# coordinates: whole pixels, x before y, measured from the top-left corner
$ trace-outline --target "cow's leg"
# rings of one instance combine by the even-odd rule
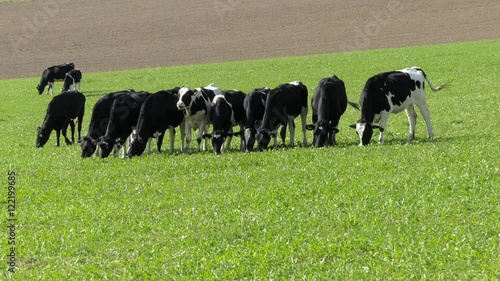
[[[307,117],[308,109],[307,107],[303,107],[302,109],[301,116],[302,127],[303,135],[303,146],[307,146],[308,145],[307,138],[307,131],[306,127],[307,123]]]
[[[132,141],[133,137],[133,133],[127,137],[123,143],[122,158],[126,158],[127,156],[128,149],[127,144],[130,144]]]
[[[152,138],[148,138],[147,143],[147,154],[151,154],[151,146]]]
[[[83,116],[84,115],[80,116],[77,118],[78,126],[77,128],[78,132],[78,141],[81,141],[81,132],[82,126]]]
[[[63,126],[62,133],[62,134],[64,138],[67,145],[71,145],[72,144],[68,137],[67,136],[67,128],[68,124],[66,124]],[[74,122],[72,127],[74,128]]]
[[[232,138],[233,129],[231,128],[230,127],[229,134],[229,135],[226,142],[227,143],[225,148],[224,146],[223,148],[225,150],[229,150],[230,148],[230,146]]]
[[[192,136],[191,135],[191,131],[192,131],[190,126],[186,123],[185,131],[186,137],[185,152],[188,153],[190,152],[190,144]]]
[[[294,117],[290,116],[288,116],[288,123],[290,138],[290,146],[294,147],[294,138],[295,130],[294,121]]]
[[[417,104],[426,124],[427,128],[428,134],[429,139],[432,139],[434,136],[432,128],[432,126],[430,118],[430,111],[425,101],[421,104]]]
[[[47,92],[48,94],[52,94],[53,92],[53,88],[52,90],[54,82],[49,82],[48,84],[48,88]]]
[[[56,146],[59,147],[60,145],[60,130],[56,130]]]
[[[197,139],[197,145],[198,151],[202,151],[200,149],[203,134],[207,132],[207,126],[206,121],[202,121],[200,124]],[[204,142],[203,147],[203,151],[206,151],[208,148],[208,139],[205,139]]]
[[[244,125],[240,125],[240,151],[243,152],[245,151],[245,147],[244,132]]]
[[[114,152],[113,156],[116,158],[117,157],[119,157],[120,152],[122,148],[122,143],[121,145],[118,141],[116,144],[115,142],[114,148]]]
[[[410,142],[411,141],[414,139],[415,135],[415,131],[417,114],[416,113],[413,104],[406,108],[405,110],[408,118],[409,124],[409,134],[408,138]]]
[[[183,151],[184,153],[185,147],[184,143],[185,145],[186,131],[186,126],[185,121],[182,121],[180,125],[179,125],[181,136],[181,145],[180,149],[182,153]]]
[[[175,133],[175,128],[173,126],[169,126],[170,145],[169,153],[172,154],[174,151]]]
[[[74,144],[75,140],[74,141],[75,125],[74,120],[70,120],[69,125],[70,125],[71,133],[71,144]]]
[[[384,139],[384,132],[387,125],[388,120],[390,115],[390,112],[384,111],[382,111],[380,115],[379,127],[380,131],[378,142],[381,144],[383,143]]]
[[[160,154],[161,152],[161,148],[163,141],[165,133],[165,131],[161,132],[160,132],[157,138],[157,153]]]
[[[274,136],[273,139],[274,137],[274,148],[276,149],[278,146],[278,137],[277,135],[278,127],[273,131],[272,132]]]

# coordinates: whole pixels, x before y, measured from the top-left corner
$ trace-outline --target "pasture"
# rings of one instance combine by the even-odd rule
[[[319,79],[335,74],[345,81],[349,100],[357,102],[366,79],[377,73],[417,65],[421,67],[435,86],[449,82],[451,87],[437,93],[426,90],[435,134],[435,140],[427,141],[425,125],[418,110],[416,138],[410,145],[407,141],[408,123],[404,112],[390,117],[383,146],[375,142],[367,147],[358,147],[359,139],[349,126],[359,118],[359,112],[349,107],[340,122],[337,147],[317,149],[299,146],[246,154],[233,150],[216,157],[212,152],[182,154],[178,151],[172,156],[165,153],[131,158],[81,159],[79,145],[55,147],[55,132],[43,149],[35,148],[36,128],[42,123],[50,95],[38,96],[35,88],[40,77],[0,81],[2,143],[0,150],[5,186],[8,171],[16,171],[16,259],[17,273],[8,273],[6,261],[0,276],[20,280],[276,280],[468,280],[500,280],[500,131],[498,124],[500,83],[497,76],[500,72],[499,40],[332,54],[101,73],[83,73],[82,92],[88,97],[82,133],[86,134],[93,104],[105,93],[129,88],[153,92],[178,86],[200,87],[213,82],[223,89],[238,89],[248,92],[255,87],[272,86],[298,79],[308,86],[310,98]],[[8,260],[7,230],[2,231],[2,261]],[[1,199],[3,215],[7,216],[7,192],[5,187]],[[55,93],[63,85],[55,82]]]

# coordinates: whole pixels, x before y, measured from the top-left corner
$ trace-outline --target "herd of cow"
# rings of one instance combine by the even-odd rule
[[[275,88],[258,88],[246,94],[238,90],[223,91],[213,84],[200,88],[177,87],[152,94],[131,89],[107,94],[98,100],[94,106],[87,135],[81,138],[81,129],[86,99],[79,89],[82,73],[71,63],[46,68],[37,89],[41,95],[48,83],[50,93],[54,81],[64,79],[63,90],[50,101],[43,125],[38,128],[36,147],[44,147],[52,131],[56,130],[58,147],[61,130],[67,145],[74,144],[75,118],[78,125],[78,140],[82,149],[82,157],[98,156],[107,158],[113,150],[117,157],[122,147],[124,157],[140,156],[148,146],[151,152],[151,138],[157,138],[157,151],[160,152],[165,132],[169,128],[170,140],[170,154],[174,151],[175,128],[179,126],[181,134],[181,152],[190,153],[191,131],[199,131],[196,138],[198,151],[207,149],[209,138],[216,155],[229,148],[233,136],[241,136],[240,151],[251,152],[256,142],[258,150],[266,149],[273,138],[275,148],[278,144],[277,131],[281,125],[280,136],[284,144],[288,127],[290,145],[294,146],[295,120],[300,114],[304,146],[308,146],[306,130],[313,130],[313,147],[334,146],[340,118],[346,110],[348,104],[361,111],[361,118],[351,127],[355,129],[360,139],[360,145],[369,145],[375,128],[380,129],[379,142],[383,143],[384,131],[390,114],[405,110],[410,124],[409,140],[414,140],[417,115],[413,104],[418,106],[427,126],[429,139],[433,137],[433,133],[424,90],[425,81],[434,92],[442,89],[444,85],[434,88],[421,68],[414,67],[377,74],[367,80],[360,98],[360,109],[356,103],[348,101],[344,82],[336,76],[322,79],[316,88],[312,100],[312,124],[307,125],[308,101],[308,88],[299,81],[279,85]],[[65,135],[69,124],[71,128],[71,140]],[[239,126],[239,131],[233,132],[234,126]],[[131,148],[126,147],[127,139]]]

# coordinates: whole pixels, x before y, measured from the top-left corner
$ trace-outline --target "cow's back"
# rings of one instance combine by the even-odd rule
[[[241,123],[245,121],[246,117],[245,112],[244,103],[246,96],[242,91],[236,90],[230,90],[228,91],[224,91],[223,94],[228,103],[232,106],[232,109],[234,114],[234,118],[237,123]]]
[[[49,104],[47,111],[47,115],[48,114],[55,117],[64,117],[75,118],[83,114],[85,107],[86,98],[83,94],[78,91],[73,91],[69,92],[64,92],[54,97]]]

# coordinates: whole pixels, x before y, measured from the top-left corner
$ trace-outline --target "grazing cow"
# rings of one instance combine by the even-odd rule
[[[74,63],[65,63],[67,64],[55,65],[47,68],[43,71],[40,82],[37,86],[37,89],[40,96],[43,92],[48,83],[48,89],[47,93],[50,94],[52,93],[53,84],[55,80],[63,80],[68,72],[74,69]]]
[[[48,140],[52,131],[55,130],[57,134],[56,146],[60,146],[60,135],[61,129],[67,145],[70,145],[74,143],[74,137],[75,125],[73,120],[77,118],[78,128],[78,139],[80,139],[81,129],[85,108],[85,103],[86,99],[84,95],[77,91],[73,91],[69,92],[64,92],[59,95],[54,97],[49,104],[44,121],[41,127],[38,127],[37,132],[36,147],[42,148]],[[66,135],[66,134],[68,123],[71,127],[71,142]]]
[[[198,88],[193,91],[186,87],[181,88],[179,91],[179,99],[177,103],[178,109],[183,111],[185,116],[185,125],[186,139],[185,152],[189,154],[191,138],[191,129],[199,131],[197,138],[197,147],[199,152],[203,134],[208,133],[208,126],[210,123],[209,115],[212,105],[212,101],[215,96],[221,94],[221,90],[213,84],[211,84],[203,88]],[[206,138],[202,149],[205,151],[208,145]],[[184,147],[184,140],[182,140],[181,146]]]
[[[122,95],[114,100],[110,113],[110,117],[106,132],[100,143],[101,153],[101,157],[104,158],[108,157],[111,151],[116,145],[114,157],[118,156],[118,152],[122,145],[126,146],[127,139],[131,135],[137,124],[142,104],[150,94],[146,92],[133,92],[131,93]],[[124,147],[124,153],[128,150]]]
[[[80,143],[82,150],[82,157],[88,157],[92,156],[95,152],[98,154],[100,153],[95,151],[99,148],[99,144],[101,140],[101,137],[105,135],[107,127],[109,122],[110,116],[110,112],[114,101],[119,97],[125,94],[129,94],[136,91],[132,90],[127,90],[123,91],[117,92],[107,94],[101,98],[97,101],[93,108],[89,127],[87,135],[83,137]]]
[[[81,87],[80,88],[81,84],[82,75],[81,71],[78,69],[73,69],[67,73],[66,74],[63,83],[63,87],[61,92],[66,91],[72,91],[76,90],[80,91]]]
[[[427,106],[424,88],[424,82],[427,82],[432,90],[436,92],[444,88],[445,85],[434,88],[421,68],[417,67],[412,67],[401,70],[382,73],[376,75],[368,79],[366,83],[360,98],[361,112],[361,117],[356,124],[349,126],[355,129],[360,139],[360,146],[369,144],[373,134],[373,129],[376,128],[380,129],[379,143],[383,143],[384,135],[388,120],[391,113],[398,113],[405,110],[410,124],[409,137],[409,141],[414,140],[416,120],[417,115],[413,105],[417,105],[426,123],[428,132],[428,137],[433,139],[433,134],[430,117],[430,112]],[[379,125],[374,124],[379,123]]]
[[[249,152],[253,150],[253,148],[255,141],[255,137],[257,132],[257,128],[259,127],[264,115],[267,96],[271,90],[268,88],[257,88],[250,92],[246,97],[244,101],[244,109],[246,114],[246,118],[244,134],[244,140],[245,152]]]
[[[184,113],[177,108],[178,95],[180,88],[176,88],[166,91],[160,91],[148,97],[144,102],[141,108],[137,124],[137,136],[130,145],[128,156],[139,156],[145,151],[146,143],[150,138],[157,136],[158,140],[157,143],[158,153],[161,153],[161,147],[166,129],[168,128],[170,133],[170,153],[173,153],[174,149],[175,132],[174,128],[181,125],[181,138],[184,136],[184,128],[182,127],[182,123],[184,119]]]
[[[344,82],[336,76],[321,79],[312,99],[312,109],[313,113],[312,118],[313,124],[305,126],[309,130],[313,130],[314,139],[312,144],[316,147],[321,147],[329,145],[335,145],[336,143],[335,135],[339,132],[338,127],[340,118],[345,112],[348,103],[355,108],[359,109],[357,104],[348,101]]]
[[[270,141],[271,137],[275,137],[275,147],[277,146],[276,135],[275,131],[278,126],[282,125],[286,126],[288,122],[290,133],[290,145],[294,146],[294,136],[295,128],[294,119],[300,114],[302,121],[303,141],[303,145],[307,147],[306,124],[307,121],[308,103],[307,99],[308,93],[307,87],[300,82],[296,81],[291,83],[283,84],[270,91],[266,101],[266,107],[262,123],[257,132],[256,137],[258,144],[258,149],[261,150],[266,149]]]
[[[227,139],[227,146],[223,149],[230,149],[230,143],[233,135],[239,135],[244,128],[245,120],[245,116],[244,101],[246,96],[242,91],[235,90],[225,91],[220,95],[215,96],[212,103],[212,108],[209,115],[213,125],[213,133],[209,134],[204,134],[202,138],[210,138],[212,141],[213,150],[215,154],[220,154],[222,150],[224,141]],[[240,127],[240,132],[234,134],[232,128],[238,124]],[[244,144],[243,139],[241,139],[240,146],[240,150],[244,150]]]

